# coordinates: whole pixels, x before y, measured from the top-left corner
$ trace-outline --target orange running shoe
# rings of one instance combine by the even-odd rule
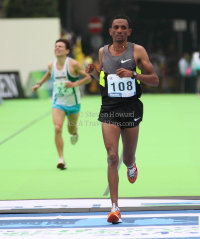
[[[111,208],[111,212],[109,213],[107,218],[107,222],[115,224],[120,223],[122,223],[121,215],[120,213],[120,209],[113,204],[113,207]]]
[[[136,180],[138,176],[138,170],[136,165],[135,162],[132,168],[127,168],[127,177],[130,183],[134,183]]]

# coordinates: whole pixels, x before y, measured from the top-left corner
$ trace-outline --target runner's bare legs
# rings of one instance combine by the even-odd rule
[[[138,126],[131,128],[125,128],[121,130],[121,133],[123,145],[123,160],[124,164],[128,167],[130,167],[134,164],[135,160],[135,154],[138,140],[139,130],[139,124]]]
[[[112,124],[102,123],[102,130],[104,141],[105,146],[107,151],[108,157],[108,180],[111,198],[112,204],[112,206],[114,202],[117,207],[118,205],[118,183],[119,179],[118,174],[118,169],[117,169],[119,161],[118,150],[118,144],[120,136],[121,131],[120,127],[117,126]]]
[[[66,116],[65,112],[57,108],[53,108],[52,113],[54,126],[55,136],[55,142],[59,157],[62,158],[63,158],[63,149],[64,143],[62,137],[62,126],[64,122],[65,116]]]
[[[79,114],[80,113],[75,113],[77,114],[69,114],[71,115],[67,116],[68,120],[68,132],[72,135],[73,135],[77,133],[77,129],[78,129],[77,125]]]

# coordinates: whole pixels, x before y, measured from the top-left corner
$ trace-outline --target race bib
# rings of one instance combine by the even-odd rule
[[[73,94],[73,90],[72,88],[68,88],[68,90],[65,86],[65,82],[54,82],[54,91],[57,97],[68,96]]]
[[[121,78],[115,74],[109,74],[107,78],[108,92],[108,96],[111,97],[130,97],[136,95],[136,86],[135,79],[128,77]]]

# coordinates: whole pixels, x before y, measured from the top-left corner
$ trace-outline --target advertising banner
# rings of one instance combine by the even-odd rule
[[[48,98],[52,96],[53,86],[53,79],[51,79],[46,82],[38,89],[37,93],[35,93],[32,91],[32,87],[40,81],[46,72],[47,71],[33,71],[35,72],[31,72],[28,79],[25,91],[26,97],[31,98],[39,98],[43,99]]]
[[[19,72],[0,72],[0,92],[1,98],[5,99],[10,98],[24,98],[24,93],[21,84]]]

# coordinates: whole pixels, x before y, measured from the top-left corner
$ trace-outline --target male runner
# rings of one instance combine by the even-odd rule
[[[91,78],[85,71],[81,64],[75,60],[67,56],[70,51],[70,43],[65,39],[60,39],[56,41],[55,46],[54,52],[57,59],[53,62],[48,65],[48,70],[40,82],[35,85],[32,89],[35,93],[41,85],[52,77],[54,78],[53,98],[52,113],[54,125],[55,133],[55,142],[59,157],[57,167],[61,169],[66,169],[66,164],[63,155],[63,147],[64,143],[62,137],[62,128],[64,121],[66,115],[68,119],[68,131],[71,135],[70,138],[71,144],[75,144],[78,141],[77,124],[80,108],[80,95],[79,86],[87,84],[91,82]],[[79,74],[83,76],[83,78],[79,80]]]
[[[127,38],[132,32],[130,19],[123,15],[118,15],[113,18],[110,25],[109,33],[112,37],[113,41],[112,45],[107,45],[99,49],[100,73],[93,64],[89,64],[86,68],[86,72],[98,78],[100,75],[100,84],[102,99],[102,104],[98,120],[102,122],[102,130],[104,142],[108,156],[108,180],[112,204],[111,212],[108,215],[107,222],[116,223],[122,222],[121,217],[120,210],[118,207],[118,182],[119,180],[117,167],[119,162],[118,149],[118,145],[120,134],[122,138],[123,148],[123,161],[127,168],[127,176],[130,183],[134,183],[136,181],[138,173],[137,167],[135,163],[135,155],[138,138],[139,124],[142,120],[143,112],[143,103],[138,99],[141,95],[141,91],[140,82],[153,86],[158,86],[159,80],[146,52],[142,46],[133,43],[127,42]],[[139,69],[142,65],[148,74],[137,74],[142,72]]]

